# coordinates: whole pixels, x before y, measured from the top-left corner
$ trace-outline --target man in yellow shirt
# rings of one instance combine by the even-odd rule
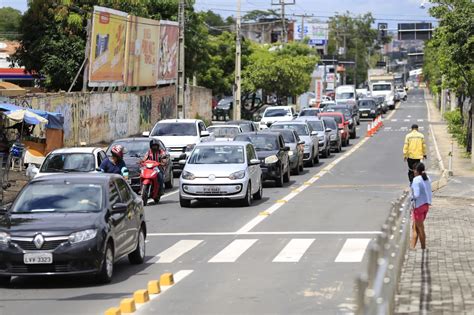
[[[426,145],[424,135],[418,131],[419,126],[415,124],[411,127],[412,131],[406,135],[403,150],[404,159],[408,164],[409,171],[408,176],[411,184],[415,175],[413,170],[420,161],[427,158],[426,149]]]

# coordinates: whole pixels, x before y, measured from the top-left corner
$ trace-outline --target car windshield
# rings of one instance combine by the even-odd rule
[[[286,116],[290,114],[291,114],[289,110],[285,109],[269,109],[264,113],[264,117],[281,117]]]
[[[230,107],[233,101],[233,98],[225,98],[223,99],[222,99],[218,102],[217,106],[219,107],[228,108]]]
[[[218,138],[234,138],[236,135],[240,133],[240,131],[238,127],[232,127],[216,126],[207,127],[209,132],[213,132],[215,137]]]
[[[254,146],[257,151],[271,151],[278,150],[279,146],[278,144],[277,137],[272,135],[253,134],[251,135],[246,135],[238,136],[233,140],[240,141],[250,141]]]
[[[54,153],[47,156],[42,166],[40,172],[46,173],[77,172],[91,172],[95,170],[95,159],[93,153]]]
[[[390,84],[375,84],[372,86],[372,90],[375,91],[390,91],[392,87]]]
[[[333,130],[337,130],[337,125],[335,120],[329,117],[325,118],[323,118],[324,121],[327,127],[333,129]]]
[[[66,180],[54,183],[48,182],[38,182],[28,185],[21,193],[17,200],[14,204],[11,211],[14,213],[28,213],[51,212],[96,212],[102,210],[102,186],[98,184],[76,183],[71,183]]]
[[[309,135],[309,131],[306,125],[307,124],[274,124],[269,128],[274,129],[291,129],[295,130],[298,134],[298,135],[302,136]]]
[[[197,131],[195,123],[176,123],[158,123],[152,131],[151,136],[197,136]]]
[[[149,149],[149,141],[116,141],[108,148],[107,153],[108,156],[111,156],[111,149],[113,145],[121,145],[125,148],[124,153],[125,156],[130,157],[140,157],[144,156]]]
[[[342,92],[344,93],[339,93],[336,95],[336,99],[353,99],[354,97],[354,93],[352,92]]]
[[[276,132],[278,132],[283,136],[285,143],[296,143],[296,139],[293,133],[293,131],[288,130],[284,130],[272,129]]]
[[[312,120],[307,121],[307,122],[314,130],[319,131],[324,131],[324,126],[322,121]]]
[[[319,110],[317,109],[309,109],[305,110],[302,110],[299,115],[300,116],[317,116],[319,112]]]
[[[236,145],[231,146],[219,145],[212,146],[204,146],[195,148],[189,160],[188,164],[241,164],[245,162],[244,155],[244,147]]]
[[[359,107],[370,108],[374,108],[376,107],[376,103],[374,101],[368,100],[361,100],[363,101],[359,101]]]

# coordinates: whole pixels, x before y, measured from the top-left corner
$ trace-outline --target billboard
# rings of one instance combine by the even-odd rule
[[[159,53],[158,76],[158,84],[162,84],[169,83],[176,81],[177,77],[178,46],[179,28],[178,23],[174,22],[166,21],[160,21],[160,44]]]
[[[89,86],[93,87],[100,86],[120,86],[124,84],[126,36],[127,24],[127,13],[103,7],[94,6],[90,47],[89,68]]]
[[[294,33],[295,40],[302,40],[307,37],[309,38],[309,44],[316,46],[322,46],[326,45],[328,41],[329,27],[328,23],[323,23],[305,22],[303,31],[303,24],[300,22],[295,22],[296,29]]]
[[[133,16],[129,16],[127,35],[126,66],[126,75],[125,84],[128,86],[156,86],[158,79],[159,46],[160,44],[160,21]]]

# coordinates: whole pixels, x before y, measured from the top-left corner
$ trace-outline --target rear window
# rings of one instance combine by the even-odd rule
[[[309,109],[305,110],[302,110],[299,115],[300,116],[318,116],[319,112],[319,110],[317,109]]]
[[[342,122],[342,117],[339,115],[327,115],[330,117],[334,118],[335,121],[339,124],[343,123]]]
[[[370,100],[363,100],[359,102],[359,107],[373,108],[377,106],[376,105],[374,101]]]
[[[323,118],[324,121],[327,127],[333,129],[333,130],[337,129],[337,126],[335,120],[329,117],[325,117],[327,118]]]

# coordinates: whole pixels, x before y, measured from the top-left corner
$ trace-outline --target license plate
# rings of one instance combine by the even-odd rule
[[[203,187],[203,192],[206,193],[219,193],[220,191],[220,187]]]
[[[367,117],[369,115],[367,113],[363,113],[362,115],[363,117]]]
[[[52,264],[53,262],[53,255],[50,253],[28,253],[24,254],[24,263],[27,264]]]

